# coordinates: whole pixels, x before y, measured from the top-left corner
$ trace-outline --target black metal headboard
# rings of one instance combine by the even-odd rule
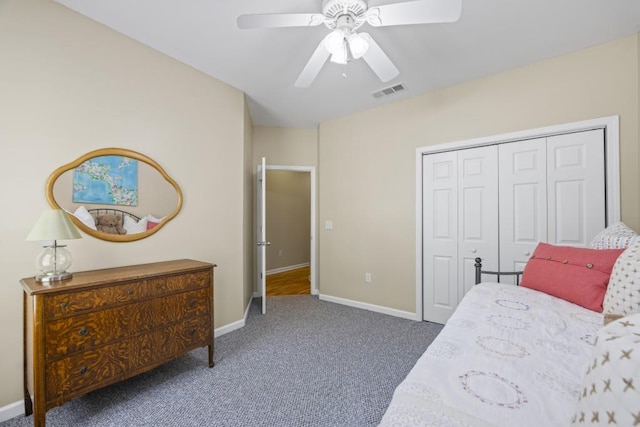
[[[520,277],[523,273],[523,271],[507,272],[500,272],[488,271],[482,270],[482,258],[475,258],[475,262],[474,266],[475,268],[475,284],[479,284],[482,280],[481,276],[484,274],[496,275],[498,284],[500,281],[500,276],[516,276],[516,286],[519,286],[520,282]]]
[[[121,224],[122,226],[124,223],[124,217],[129,216],[137,222],[142,218],[123,210],[111,208],[96,208],[94,209],[88,209],[88,211],[95,219],[99,215],[119,215],[122,221]]]

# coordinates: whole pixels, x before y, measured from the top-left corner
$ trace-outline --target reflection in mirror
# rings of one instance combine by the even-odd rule
[[[144,155],[130,150],[114,148],[107,148],[90,152],[54,171],[47,180],[46,193],[49,204],[55,208],[61,208],[69,212],[74,223],[86,233],[104,240],[123,242],[137,240],[155,233],[177,215],[182,205],[182,193],[180,187],[156,162]],[[94,184],[98,188],[97,192],[85,191]],[[120,191],[117,196],[109,188],[116,188]],[[129,169],[136,174],[128,175]],[[109,197],[103,197],[107,192]]]

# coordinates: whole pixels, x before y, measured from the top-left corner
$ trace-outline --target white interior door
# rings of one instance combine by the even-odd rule
[[[498,210],[498,149],[496,145],[458,151],[458,265],[459,299],[475,285],[475,258],[480,257],[483,261],[483,268],[494,272],[498,267],[498,256],[499,252],[497,235],[499,231]]]
[[[258,292],[261,296],[262,302],[262,314],[266,314],[266,246],[270,245],[266,240],[266,160],[263,156],[261,164],[257,168],[257,258],[257,278],[258,282],[257,287]]]
[[[457,306],[459,298],[457,252],[458,230],[458,191],[457,152],[447,152],[423,156],[423,301],[423,320],[445,323]]]
[[[547,160],[546,138],[539,138],[529,140],[503,144],[499,148],[500,236],[500,271],[522,271],[532,252],[540,241],[548,241],[547,232]],[[515,279],[506,275],[501,281],[509,283],[515,283]]]
[[[556,244],[586,247],[599,231],[605,227],[606,219],[605,182],[605,165],[604,156],[605,150],[604,131],[600,129],[547,137],[547,181],[548,203],[548,241]]]

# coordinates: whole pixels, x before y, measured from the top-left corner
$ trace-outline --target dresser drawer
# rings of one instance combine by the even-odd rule
[[[141,302],[133,305],[130,314],[131,333],[137,333],[152,329],[170,323],[178,322],[188,318],[203,315],[209,313],[211,309],[211,305],[209,296],[210,292],[210,288],[206,288],[188,292],[184,292]]]
[[[60,294],[49,297],[45,299],[45,317],[53,319],[77,314],[84,311],[93,310],[107,307],[136,300],[144,296],[147,289],[146,280],[129,282],[119,285],[74,292]]]
[[[181,322],[159,328],[136,336],[130,342],[131,353],[129,359],[131,369],[151,364],[155,365],[173,359],[188,350],[207,345],[212,341],[211,332],[211,319],[209,315],[187,319]]]
[[[60,398],[75,392],[82,392],[86,389],[95,389],[102,382],[123,374],[128,368],[129,341],[125,340],[93,350],[88,351],[46,364],[47,399],[52,400]]]
[[[49,322],[45,325],[45,354],[47,359],[64,356],[79,351],[86,350],[112,342],[128,335],[129,331],[129,322],[131,310],[130,306],[123,306],[73,317],[60,319]]]
[[[163,315],[167,322],[173,322],[192,317],[203,315],[210,311],[210,300],[208,296],[209,289],[200,289],[202,290],[193,291],[180,294],[159,300],[164,306]]]
[[[155,355],[161,360],[172,359],[190,349],[205,345],[210,341],[212,327],[211,326],[211,318],[207,315],[188,319],[182,322],[166,327],[154,331],[152,339]]]
[[[177,292],[194,289],[207,287],[210,282],[210,277],[209,272],[204,271],[202,272],[192,273],[168,276],[164,278],[150,279],[146,285],[146,293],[150,296],[155,297]]]

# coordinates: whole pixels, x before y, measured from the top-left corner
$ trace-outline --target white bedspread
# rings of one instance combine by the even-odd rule
[[[603,321],[602,315],[565,301],[531,289],[495,283],[482,283],[469,291],[442,331],[419,360],[406,378],[397,388],[380,426],[475,426],[536,427],[568,426],[576,404],[582,378],[593,349],[593,340]]]

